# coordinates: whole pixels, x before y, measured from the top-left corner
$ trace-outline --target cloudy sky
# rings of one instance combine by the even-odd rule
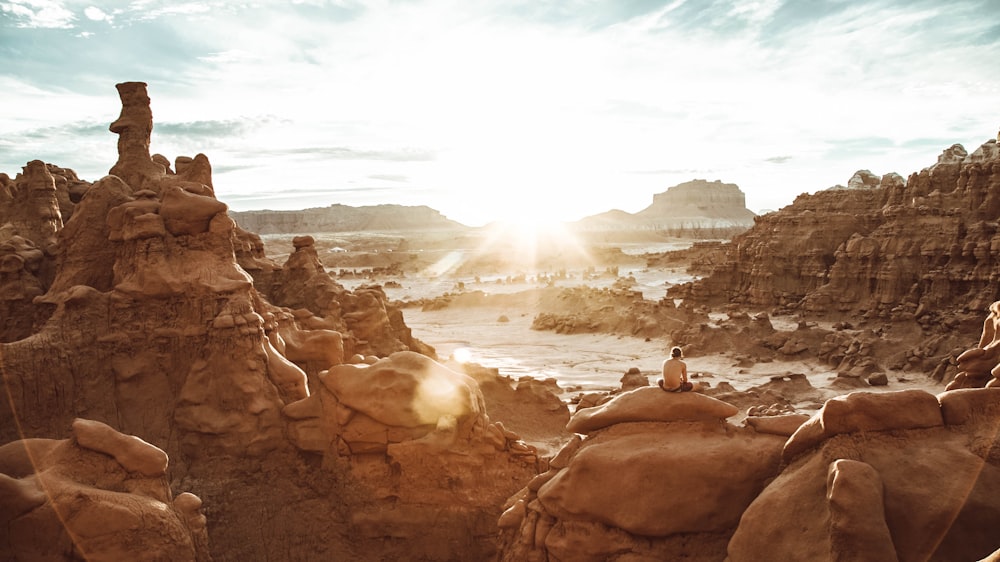
[[[155,124],[151,151],[168,157],[206,153],[213,165],[217,196],[235,210],[301,208],[330,205],[425,204],[464,224],[477,225],[500,218],[573,220],[615,208],[636,213],[673,184],[698,178],[739,184],[752,211],[784,207],[799,194],[846,183],[856,169],[907,175],[933,164],[942,150],[958,142],[971,151],[997,135],[1000,121],[1000,10],[997,0],[759,0],[402,0],[182,1],[0,0],[0,171],[12,176],[34,158],[74,169],[84,180],[97,181],[116,162],[116,137],[107,128],[121,110],[114,84],[125,81],[148,82]]]

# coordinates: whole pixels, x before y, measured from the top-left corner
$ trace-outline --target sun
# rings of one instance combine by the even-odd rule
[[[573,258],[586,257],[588,253],[578,236],[567,224],[544,217],[526,214],[493,222],[486,227],[487,234],[477,251],[482,254],[489,253],[502,257],[503,261],[524,272],[551,273],[567,268],[570,263],[580,261]]]

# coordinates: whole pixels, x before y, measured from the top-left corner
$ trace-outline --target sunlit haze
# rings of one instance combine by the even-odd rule
[[[160,1],[108,2],[0,0],[0,171],[14,176],[30,160],[39,159],[76,170],[83,180],[97,181],[116,161],[116,136],[107,130],[121,108],[114,84],[125,81],[148,82],[154,119],[151,151],[170,158],[205,153],[213,165],[216,195],[234,210],[303,208],[332,205],[427,205],[462,223],[476,226],[498,219],[530,225],[549,220],[574,220],[613,209],[637,212],[670,186],[697,178],[738,184],[753,212],[787,206],[797,195],[845,183],[856,170],[907,175],[933,164],[942,150],[957,142],[971,151],[995,136],[1000,125],[1000,17],[995,0],[945,2],[922,0],[842,1],[515,1],[511,2],[306,0],[287,2]]]

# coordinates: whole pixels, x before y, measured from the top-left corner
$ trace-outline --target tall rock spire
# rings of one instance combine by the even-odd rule
[[[142,189],[147,181],[162,178],[166,172],[164,167],[152,160],[149,149],[153,121],[147,89],[147,84],[142,82],[124,82],[116,85],[122,104],[122,110],[119,118],[110,125],[110,131],[119,135],[118,146],[119,157],[117,163],[108,172],[121,178],[135,191]]]

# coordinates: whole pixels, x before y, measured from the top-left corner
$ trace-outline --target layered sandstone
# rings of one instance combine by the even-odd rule
[[[919,316],[944,308],[979,312],[1000,296],[990,277],[996,274],[1000,249],[991,242],[1000,213],[993,194],[1000,185],[1000,151],[995,140],[990,140],[970,155],[958,144],[945,151],[936,164],[910,176],[906,181],[896,174],[888,174],[877,181],[869,171],[860,171],[844,186],[839,186],[812,194],[802,194],[786,208],[757,218],[753,228],[731,241],[725,263],[717,264],[710,275],[693,285],[675,289],[675,296],[697,295],[702,301],[740,303],[748,306],[779,307],[815,314],[830,312],[867,313],[887,318],[900,311]]]
[[[1000,246],[994,242],[1000,213],[995,194],[1000,186],[1000,149],[992,139],[970,154],[958,144],[944,151],[935,164],[904,179],[893,173],[879,178],[862,169],[845,185],[801,196],[784,209],[757,218],[754,227],[725,245],[723,250],[704,255],[711,260],[698,263],[703,279],[668,289],[668,296],[711,306],[729,305],[828,320],[844,320],[875,331],[887,351],[887,367],[928,369],[939,379],[948,379],[957,373],[955,360],[965,338],[975,330],[983,310],[1000,297],[1000,290],[994,281],[1000,270]],[[852,345],[844,334],[829,346],[831,362],[839,361]]]

